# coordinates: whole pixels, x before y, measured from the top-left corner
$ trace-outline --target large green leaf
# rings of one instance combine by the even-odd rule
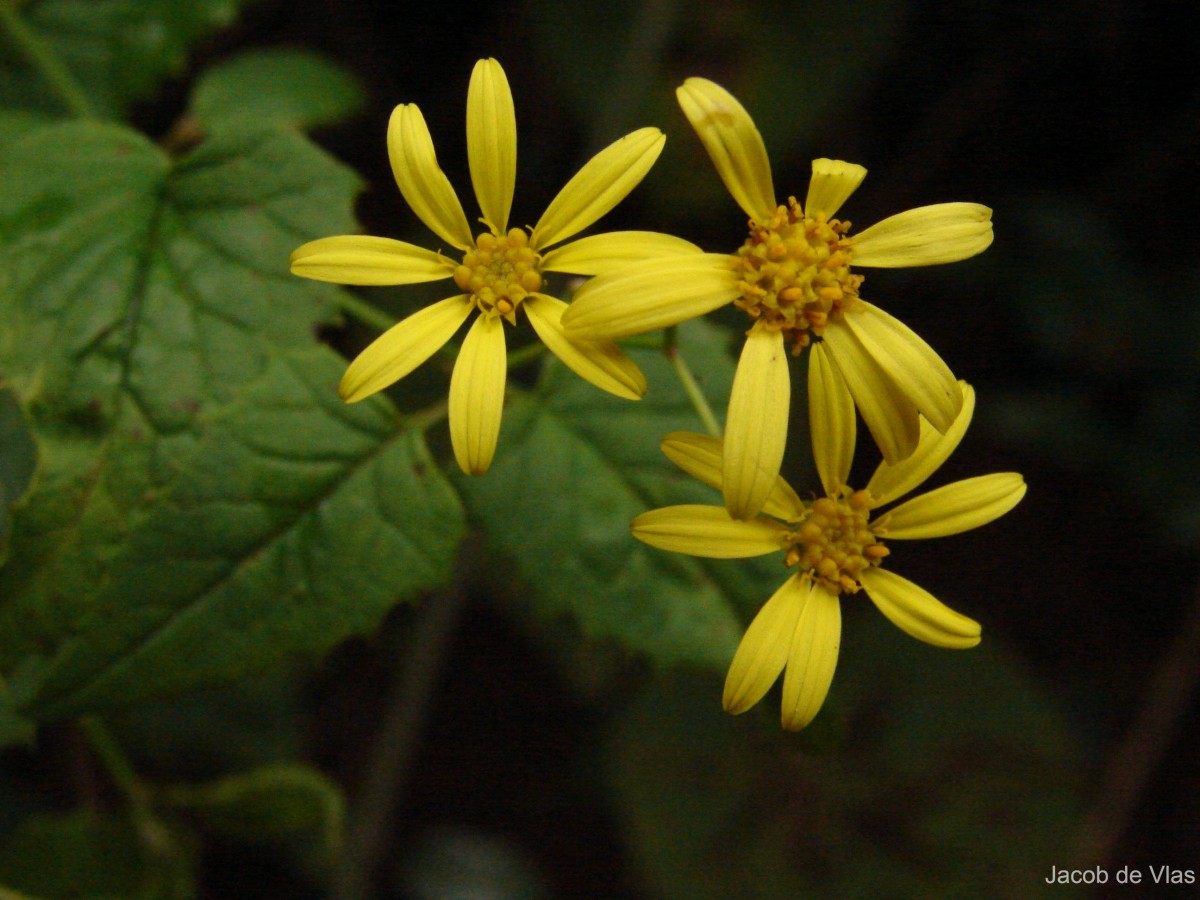
[[[634,350],[651,386],[646,398],[636,402],[610,397],[551,361],[537,390],[515,400],[506,411],[498,456],[486,477],[464,481],[463,492],[494,550],[513,560],[529,591],[536,610],[547,616],[573,612],[588,637],[614,639],[663,663],[686,661],[717,667],[727,666],[741,634],[745,613],[766,599],[784,574],[778,560],[712,563],[647,547],[630,536],[629,523],[638,514],[656,506],[682,502],[719,502],[718,495],[676,470],[657,449],[662,438],[673,429],[702,430],[698,419],[663,353]],[[722,410],[731,384],[733,365],[726,346],[727,333],[699,321],[680,327],[680,351],[701,376],[712,405]]]
[[[364,103],[363,89],[354,77],[335,63],[315,53],[289,49],[270,49],[249,52],[219,64],[200,76],[193,93],[189,112],[205,125],[272,122],[304,128],[309,128],[332,124],[358,111]]]
[[[442,580],[462,529],[458,500],[428,458],[419,435],[402,430],[385,400],[347,408],[335,394],[343,362],[316,344],[315,329],[332,315],[333,288],[295,278],[287,272],[288,251],[318,234],[354,230],[348,207],[358,180],[290,129],[215,136],[177,162],[137,135],[115,126],[73,123],[43,129],[11,145],[0,175],[11,188],[0,195],[1,369],[26,410],[40,455],[37,487],[13,517],[10,556],[0,588],[0,665],[6,671],[32,656],[44,661],[42,690],[21,711],[39,719],[103,708],[244,675],[296,651],[318,653],[346,635],[372,627],[390,605]]]
[[[356,405],[343,404],[332,389],[344,365],[331,351],[316,348],[281,355],[245,394],[207,422],[191,453],[175,462],[180,476],[107,563],[105,583],[58,641],[43,688],[29,713],[43,719],[113,707],[251,674],[296,653],[318,654],[347,636],[372,629],[391,605],[445,582],[464,528],[459,500],[427,452],[420,431],[398,428],[394,408],[383,398]]]
[[[14,522],[0,600],[0,617],[6,638],[0,653],[5,668],[24,653],[50,650],[106,581],[107,565],[179,472],[178,460],[192,451],[204,416],[231,400],[245,383],[261,378],[276,347],[311,346],[316,325],[332,316],[331,289],[292,278],[285,267],[289,249],[319,233],[353,226],[347,207],[358,180],[295,133],[269,132],[213,139],[176,163],[136,133],[110,125],[68,123],[40,129],[8,147],[0,168],[0,322],[0,370],[26,409],[40,453],[38,486]]]
[[[107,118],[120,118],[132,101],[150,96],[167,77],[182,73],[190,46],[209,33],[232,22],[244,0],[35,0],[20,4],[9,3],[24,41],[0,38],[0,105],[58,113],[67,112],[67,106],[46,78],[31,65],[28,56],[31,45],[62,67],[96,113]]]

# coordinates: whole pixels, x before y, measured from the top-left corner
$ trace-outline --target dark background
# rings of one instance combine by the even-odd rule
[[[981,201],[994,208],[996,244],[977,260],[946,267],[868,272],[863,294],[914,328],[979,392],[976,426],[948,468],[950,476],[1016,468],[1031,485],[1025,502],[1002,522],[956,540],[950,566],[941,547],[906,549],[905,573],[940,597],[955,595],[1052,697],[1082,748],[1082,770],[1060,776],[1081,783],[1080,864],[1195,867],[1200,862],[1198,728],[1190,692],[1197,671],[1200,400],[1196,155],[1199,132],[1195,16],[1183,3],[794,3],[548,2],[407,4],[267,1],[249,7],[238,26],[204,45],[192,73],[246,46],[300,46],[325,52],[362,78],[370,101],[359,118],[315,137],[368,181],[358,208],[365,232],[422,241],[422,227],[403,205],[388,169],[383,135],[392,105],[415,101],[431,126],[442,166],[468,203],[463,114],[470,69],[480,56],[499,58],[514,90],[520,137],[515,223],[530,223],[584,159],[620,134],[651,123],[668,133],[668,150],[640,188],[604,222],[605,228],[652,227],[728,252],[744,237],[744,217],[725,192],[673,100],[672,89],[691,74],[717,79],[742,100],[765,135],[778,196],[805,193],[810,159],[825,155],[863,163],[871,174],[843,212],[860,227],[912,206],[951,200]],[[652,893],[637,874],[591,754],[610,714],[656,675],[636,661],[589,656],[594,682],[566,677],[553,633],[539,636],[486,576],[470,572],[440,671],[418,713],[392,790],[394,826],[382,830],[383,870],[437,870],[439,858],[483,860],[518,886],[505,896],[642,896]],[[361,799],[389,712],[386,689],[420,618],[404,609],[372,640],[346,645],[326,661],[299,696],[307,752]],[[243,849],[211,849],[210,896],[303,893],[278,868]],[[184,105],[190,74],[136,116],[151,134],[165,134]],[[349,351],[361,337],[351,329],[330,337]],[[371,296],[405,309],[406,298],[384,292]],[[996,883],[996,895],[1018,892],[1016,882]]]

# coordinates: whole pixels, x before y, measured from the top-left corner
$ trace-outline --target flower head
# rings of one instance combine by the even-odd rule
[[[483,473],[491,463],[499,432],[506,380],[506,346],[503,321],[516,326],[522,310],[543,342],[561,361],[592,384],[619,396],[638,400],[647,386],[640,369],[610,340],[566,335],[560,322],[567,303],[542,292],[545,272],[593,275],[663,253],[696,252],[689,242],[654,232],[618,232],[595,235],[554,248],[604,216],[638,184],[657,159],[665,139],[656,128],[644,128],[626,135],[596,155],[569,181],[530,230],[508,226],[515,184],[517,139],[513,99],[503,69],[495,59],[479,60],[472,73],[467,100],[467,147],[472,182],[486,230],[475,236],[450,181],[438,166],[432,139],[420,110],[413,104],[398,105],[390,118],[387,139],[390,162],[402,195],[417,217],[458,254],[454,258],[398,240],[356,235],[330,237],[306,243],[291,253],[292,273],[317,280],[356,285],[395,285],[452,279],[459,293],[416,312],[381,335],[350,364],[338,389],[344,401],[357,402],[406,376],[445,345],[474,311],[478,313],[460,349],[450,383],[449,414],[452,443],[459,466],[469,474]]]
[[[857,267],[900,267],[952,262],[980,253],[992,243],[991,210],[974,203],[948,203],[909,210],[852,235],[851,222],[834,217],[867,174],[863,166],[827,159],[817,159],[803,206],[795,197],[777,204],[765,146],[749,114],[728,91],[705,79],[689,78],[677,91],[678,100],[733,197],[749,217],[749,236],[735,253],[667,257],[646,261],[588,283],[578,292],[563,322],[569,334],[588,339],[611,339],[672,325],[731,303],[746,312],[752,322],[739,360],[726,420],[722,487],[726,504],[734,518],[748,519],[760,511],[779,471],[786,439],[790,385],[787,358],[809,347],[824,346],[887,461],[896,463],[910,455],[917,445],[920,416],[944,433],[958,415],[962,399],[950,369],[917,334],[860,295],[864,279]]]
[[[780,476],[774,480],[760,515],[750,520],[736,520],[721,506],[681,505],[650,511],[633,520],[633,535],[657,548],[712,558],[740,558],[780,551],[792,574],[756,615],[743,637],[728,672],[723,701],[727,711],[739,714],[757,703],[783,671],[782,726],[794,730],[805,727],[819,711],[834,675],[840,642],[842,597],[864,592],[890,621],[917,639],[945,648],[969,648],[980,642],[980,625],[944,605],[922,588],[883,567],[891,552],[885,541],[948,536],[986,524],[1012,509],[1025,494],[1025,483],[1018,473],[998,473],[959,481],[912,498],[886,511],[882,509],[912,490],[936,470],[961,441],[973,413],[974,395],[969,385],[961,384],[962,412],[943,435],[923,420],[916,450],[900,464],[882,463],[864,488],[856,490],[845,484],[854,450],[854,408],[842,381],[833,377],[828,360],[821,355],[810,370],[810,390],[814,410],[814,449],[824,495],[805,503]],[[686,472],[719,490],[723,476],[722,444],[717,438],[676,432],[663,440],[662,451]]]

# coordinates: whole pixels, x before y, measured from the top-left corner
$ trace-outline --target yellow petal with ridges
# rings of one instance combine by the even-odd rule
[[[844,316],[844,321],[875,360],[937,431],[944,433],[956,419],[962,406],[962,393],[951,370],[935,351],[916,333],[897,319],[872,304],[862,301],[856,309]]]
[[[806,199],[804,205],[805,216],[815,217],[822,213],[827,218],[833,218],[844,203],[853,193],[864,179],[867,171],[863,166],[838,160],[823,158],[812,161],[812,174]]]
[[[541,270],[587,276],[595,276],[621,268],[635,262],[667,256],[702,254],[701,248],[681,238],[651,231],[620,231],[592,235],[572,241],[548,252],[542,257]]]
[[[958,416],[945,434],[939,434],[925,419],[920,421],[920,435],[917,448],[908,458],[894,464],[883,462],[877,468],[866,488],[871,495],[874,506],[882,506],[906,494],[929,478],[945,461],[959,445],[972,419],[975,406],[975,391],[967,382],[959,381],[963,399],[963,406]]]
[[[575,294],[562,322],[567,333],[571,338],[593,339],[614,339],[664,328],[704,314],[732,302],[739,294],[737,279],[731,267],[731,257],[724,254],[691,254],[645,260],[587,281]]]
[[[517,148],[517,133],[513,98],[504,70],[494,58],[477,61],[472,73],[467,97],[467,147],[471,179],[484,221],[495,234],[505,234],[515,187]]]
[[[747,335],[735,374],[726,419],[723,450],[722,492],[730,515],[737,519],[749,519],[761,511],[778,478],[786,441],[790,399],[790,379],[787,350],[780,331],[755,326]]]
[[[811,346],[808,370],[808,397],[813,458],[826,495],[835,498],[847,482],[854,455],[857,425],[853,399],[843,377],[831,360],[823,342]]]
[[[442,300],[409,316],[382,334],[356,357],[345,373],[339,386],[339,395],[347,402],[357,402],[379,391],[407,375],[446,344],[466,319],[474,306],[466,295]]]
[[[900,213],[883,220],[853,236],[855,266],[878,267],[910,267],[949,263],[969,258],[986,250],[993,240],[991,209],[976,203],[955,202],[926,206]]]
[[[807,726],[821,709],[832,682],[839,654],[841,630],[841,604],[839,598],[822,587],[810,583],[793,634],[784,676],[781,718],[783,729],[796,731]]]
[[[850,391],[857,408],[885,459],[894,462],[907,458],[916,448],[919,435],[919,415],[914,405],[864,347],[853,331],[840,322],[831,322],[824,333],[823,341]]]
[[[548,349],[577,374],[594,385],[619,397],[635,400],[640,399],[647,391],[647,381],[638,366],[612,341],[581,341],[568,338],[562,330],[561,318],[568,305],[559,299],[543,294],[531,294],[522,304],[535,330]]]
[[[660,154],[666,138],[657,128],[647,127],[633,132],[618,140],[594,156],[564,187],[552,201],[534,228],[531,237],[531,244],[540,251],[570,237],[586,228],[611,210],[635,188],[650,170]]]
[[[928,644],[947,649],[964,649],[976,646],[981,641],[981,626],[973,620],[947,607],[922,588],[902,577],[883,568],[870,568],[860,573],[860,580],[869,597],[877,607],[891,622],[911,636]]]
[[[736,98],[721,86],[702,78],[689,78],[676,91],[678,102],[708,153],[720,177],[735,200],[751,219],[760,222],[768,221],[776,209],[769,159],[762,138],[751,117]]]
[[[422,222],[441,238],[460,250],[465,250],[474,245],[474,239],[463,209],[451,184],[438,165],[432,139],[419,108],[412,104],[401,104],[395,108],[390,119],[387,138],[389,157],[396,182],[407,203]]]
[[[723,709],[733,714],[740,714],[755,705],[773,684],[788,662],[794,632],[810,587],[799,575],[792,575],[763,606],[749,626],[738,647],[727,674],[723,694]]]
[[[888,539],[922,539],[949,536],[982,526],[1000,517],[1015,507],[1025,495],[1026,486],[1020,473],[989,474],[955,482],[912,498],[871,523],[871,530]]]
[[[721,491],[723,450],[721,439],[707,435],[688,432],[672,432],[665,437],[659,446],[666,457],[685,472],[708,486]],[[806,510],[800,498],[781,475],[776,481],[763,507],[763,513],[786,522],[798,522],[805,514]]]
[[[752,557],[779,551],[781,527],[763,520],[743,521],[732,519],[723,507],[691,504],[666,507],[649,511],[636,517],[631,524],[631,530],[635,537],[659,549],[701,557],[723,559]]]
[[[480,315],[463,341],[452,375],[449,394],[449,421],[452,444],[456,459],[463,472],[469,475],[479,475],[487,471],[493,458],[499,434],[505,393],[506,371],[506,354],[502,318]]]
[[[421,283],[452,277],[455,267],[441,256],[424,248],[388,238],[354,235],[343,235],[314,240],[298,247],[290,255],[291,272],[296,275],[320,281],[349,285],[394,285]]]

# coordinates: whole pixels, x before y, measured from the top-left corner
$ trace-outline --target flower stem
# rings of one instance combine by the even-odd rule
[[[0,28],[25,58],[39,73],[65,108],[73,115],[80,118],[96,118],[96,112],[91,102],[78,81],[50,46],[32,29],[28,26],[11,0],[0,0]]]
[[[338,291],[334,298],[336,304],[342,311],[366,325],[382,333],[396,324],[397,320],[393,317],[374,306],[360,299],[356,296],[346,291]]]
[[[507,354],[507,370],[512,370],[540,358],[544,355],[546,347],[538,341],[519,348]]]
[[[663,350],[671,361],[676,373],[697,413],[709,434],[720,439],[722,430],[692,371],[677,347],[675,327],[673,326],[666,331]]]

